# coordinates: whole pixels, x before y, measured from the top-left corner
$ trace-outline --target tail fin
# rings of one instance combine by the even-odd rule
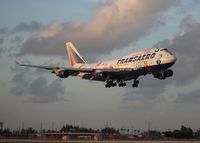
[[[66,45],[66,46],[68,53],[70,64],[71,66],[75,66],[73,65],[79,63],[82,64],[86,64],[85,60],[83,59],[74,46],[71,42],[67,42]]]

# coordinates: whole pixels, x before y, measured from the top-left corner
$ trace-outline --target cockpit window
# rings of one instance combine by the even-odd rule
[[[159,51],[165,51],[171,55],[173,54],[167,49],[162,49]]]
[[[169,51],[166,49],[162,49],[159,51]]]

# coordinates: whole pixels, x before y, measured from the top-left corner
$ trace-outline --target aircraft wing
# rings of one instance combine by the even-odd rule
[[[77,72],[75,71],[84,72],[96,72],[94,71],[99,72],[113,73],[122,72],[129,72],[134,70],[131,68],[125,68],[113,69],[105,68],[107,69],[102,68],[104,69],[99,69],[83,68],[78,68],[68,67],[64,67],[48,66],[37,65],[25,64],[20,63],[17,61],[15,61],[16,64],[20,66],[29,67],[44,69],[49,70],[60,69],[72,71]]]
[[[79,68],[67,67],[63,67],[49,66],[36,65],[24,64],[20,63],[17,61],[15,61],[16,64],[20,66],[29,67],[42,69],[49,70],[54,71],[52,70],[60,69],[68,71],[71,73],[80,72],[92,72],[93,70],[94,69],[83,68]]]
[[[107,75],[114,75],[116,76],[120,74],[127,73],[132,71],[134,70],[130,68],[129,70],[128,68],[122,69],[124,68],[116,69],[103,68],[101,69],[85,68],[81,68],[65,67],[48,66],[37,65],[27,64],[20,63],[17,61],[15,61],[16,64],[20,66],[35,68],[43,69],[52,71],[50,72],[62,78],[65,78],[69,76],[69,75],[73,76],[77,76],[80,73],[84,73],[84,76],[81,78],[87,79],[91,79],[92,76],[93,78],[96,74],[100,73],[103,73]]]

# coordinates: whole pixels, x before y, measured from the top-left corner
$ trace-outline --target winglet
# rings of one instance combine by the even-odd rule
[[[19,61],[16,60],[14,61],[16,65],[20,65]]]

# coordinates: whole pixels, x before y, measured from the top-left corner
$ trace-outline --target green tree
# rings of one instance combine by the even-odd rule
[[[200,129],[198,129],[194,134],[194,135],[196,139],[200,139]]]
[[[173,132],[169,131],[165,131],[164,133],[163,131],[164,136],[168,138],[173,138]]]
[[[181,139],[179,138],[184,139],[190,139],[194,137],[193,132],[193,130],[191,128],[187,127],[186,127],[182,125],[180,130],[174,130],[173,134],[174,138],[176,138]]]
[[[113,128],[107,127],[105,128],[104,128],[100,131],[103,133],[108,134],[112,134],[116,133],[119,134],[118,130],[117,130]]]

